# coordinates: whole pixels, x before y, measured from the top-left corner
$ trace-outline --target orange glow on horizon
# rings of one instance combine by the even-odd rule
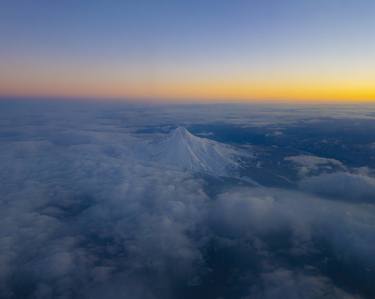
[[[51,76],[47,74],[33,77],[29,74],[23,78],[16,75],[0,78],[0,95],[26,97],[51,97],[121,99],[135,100],[140,99],[170,101],[174,102],[183,101],[237,101],[241,102],[252,101],[279,101],[344,102],[375,102],[375,77],[371,74],[364,74],[355,78],[331,76],[320,76],[314,75],[306,76],[290,75],[283,79],[280,74],[272,76],[265,75],[256,77],[252,75],[235,76],[231,79],[225,78],[198,78],[190,79],[195,76],[176,76],[172,81],[171,76],[151,76],[147,78],[134,78],[124,77],[119,74],[103,76],[93,75],[89,73],[84,73],[70,77],[65,74],[58,76]]]
[[[254,101],[301,101],[324,102],[375,102],[375,88],[371,86],[341,85],[343,86],[323,86],[305,85],[297,84],[293,86],[287,85],[282,85],[232,84],[225,84],[221,83],[213,84],[202,84],[191,85],[177,85],[144,87],[135,85],[129,86],[123,85],[119,86],[71,85],[60,84],[51,86],[28,86],[30,85],[0,87],[0,95],[20,97],[51,97],[121,99],[125,98],[130,100],[135,99],[162,100],[175,102],[187,100],[190,101],[229,101],[249,102]]]

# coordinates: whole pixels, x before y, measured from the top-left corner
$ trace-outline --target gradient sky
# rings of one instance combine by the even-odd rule
[[[143,98],[215,100],[314,100],[318,101],[331,100],[375,101],[375,0],[369,0],[214,0],[167,1],[145,0],[124,1],[104,0],[43,0],[0,0],[0,96],[38,96]]]

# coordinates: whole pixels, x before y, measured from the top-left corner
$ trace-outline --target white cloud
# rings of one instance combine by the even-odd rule
[[[308,178],[302,181],[300,185],[303,190],[337,199],[364,200],[373,202],[375,198],[375,179],[366,175],[358,174],[353,174],[342,172],[325,174]]]
[[[295,156],[286,157],[285,160],[295,163],[299,167],[298,171],[300,176],[303,177],[312,174],[313,172],[320,171],[320,172],[325,171],[331,171],[344,170],[346,169],[345,165],[341,162],[335,159],[326,158],[308,155],[301,155]]]

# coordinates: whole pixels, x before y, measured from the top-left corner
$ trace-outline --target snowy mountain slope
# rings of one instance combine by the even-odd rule
[[[232,169],[239,167],[239,152],[230,146],[204,138],[199,137],[192,135],[189,131],[182,127],[178,127],[164,138],[155,142],[147,144],[147,159],[151,162],[156,163],[179,170],[208,173],[220,176],[224,176]]]

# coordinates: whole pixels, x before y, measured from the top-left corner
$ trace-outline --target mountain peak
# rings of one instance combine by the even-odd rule
[[[179,126],[172,132],[178,133],[182,133],[184,134],[186,133],[190,133],[185,127]]]
[[[150,149],[152,158],[153,161],[169,167],[186,171],[210,173],[216,175],[226,175],[228,168],[235,168],[238,166],[235,157],[237,153],[232,147],[215,141],[193,135],[185,127],[178,127],[172,131],[163,139],[156,143],[154,143]]]
[[[180,126],[178,127],[171,132],[172,136],[177,136],[185,138],[188,137],[193,137],[193,135],[185,128]]]

